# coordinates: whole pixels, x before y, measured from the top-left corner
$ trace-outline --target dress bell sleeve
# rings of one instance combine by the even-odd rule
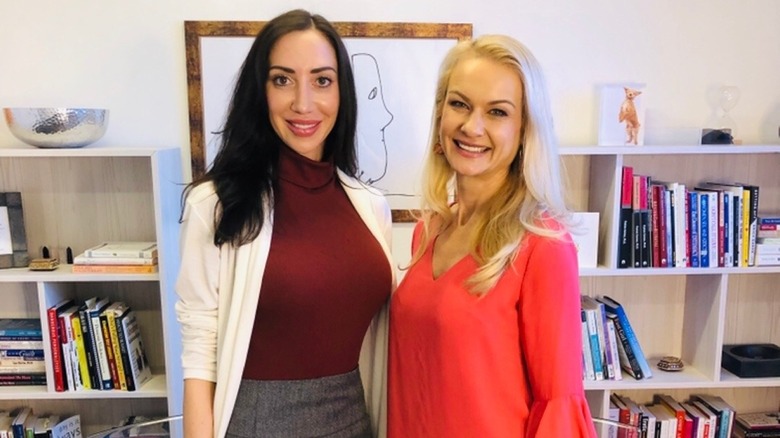
[[[530,249],[531,253],[524,274],[519,305],[520,347],[526,367],[530,390],[530,410],[525,437],[597,437],[583,389],[580,305],[580,293],[576,249],[567,234],[564,240],[534,236],[536,240]]]
[[[184,379],[192,378],[216,382],[217,372],[218,286],[220,257],[220,249],[214,245],[213,202],[194,204],[188,202],[185,207],[181,229],[181,265],[175,288],[178,296],[175,306],[178,322],[180,323],[182,339],[182,366]]]

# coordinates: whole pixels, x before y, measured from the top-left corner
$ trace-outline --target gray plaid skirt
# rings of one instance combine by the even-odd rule
[[[318,437],[341,438],[371,438],[370,420],[366,408],[363,389],[358,369],[348,373],[320,378],[300,380],[274,380],[270,381],[242,380],[226,434],[226,438],[291,438]]]

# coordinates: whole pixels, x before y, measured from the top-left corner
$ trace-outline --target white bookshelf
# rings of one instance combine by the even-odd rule
[[[80,413],[85,436],[111,427],[128,415],[176,415],[181,413],[182,389],[180,358],[180,334],[174,310],[175,297],[174,284],[179,265],[179,220],[183,180],[179,148],[108,148],[44,149],[21,147],[17,148],[0,148],[0,192],[21,191],[27,244],[31,258],[40,257],[41,248],[45,246],[64,263],[66,247],[72,248],[74,255],[105,240],[157,241],[158,245],[159,272],[151,274],[72,274],[70,265],[63,264],[53,272],[33,272],[24,268],[0,269],[0,318],[41,318],[46,358],[47,386],[0,387],[0,409],[9,409],[23,405],[32,406],[36,413]],[[136,312],[153,378],[134,392],[90,390],[58,392],[54,390],[47,316],[47,309],[63,298],[74,298],[79,302],[93,295],[107,296],[113,301],[126,301]]]
[[[599,264],[597,268],[582,269],[580,273],[582,293],[593,296],[608,295],[618,300],[624,307],[653,370],[652,379],[636,380],[624,373],[622,381],[586,381],[585,386],[592,412],[595,416],[607,417],[610,393],[626,394],[639,403],[649,403],[654,393],[668,393],[682,400],[695,393],[719,394],[739,411],[777,410],[780,405],[780,378],[740,378],[721,368],[722,345],[746,343],[780,343],[780,267],[716,268],[639,268],[618,269],[616,258],[621,169],[625,165],[633,166],[635,174],[650,175],[653,179],[685,183],[688,188],[706,180],[736,181],[760,186],[759,212],[780,213],[780,145],[679,145],[675,146],[571,146],[561,148],[570,202],[577,211],[595,211],[600,213]],[[661,371],[655,365],[661,356],[674,355],[682,358],[686,366],[685,371],[673,373]]]

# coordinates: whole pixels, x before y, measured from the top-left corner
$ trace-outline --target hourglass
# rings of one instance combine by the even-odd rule
[[[710,95],[710,102],[712,106],[713,112],[707,124],[708,128],[703,129],[702,136],[702,144],[734,144],[734,137],[736,130],[736,123],[729,113],[737,104],[740,96],[740,91],[737,86],[723,85],[712,91]]]
[[[719,89],[719,94],[718,103],[722,112],[718,119],[718,124],[717,128],[729,132],[734,136],[736,129],[736,123],[729,113],[736,105],[738,103],[740,95],[740,91],[738,87],[734,86],[721,86]]]

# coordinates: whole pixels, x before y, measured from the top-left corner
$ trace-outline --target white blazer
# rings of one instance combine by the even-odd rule
[[[272,234],[272,212],[268,211],[259,235],[253,242],[236,248],[226,244],[218,247],[213,244],[215,210],[218,198],[210,182],[194,188],[186,198],[181,233],[181,247],[182,261],[176,288],[179,299],[175,306],[181,327],[183,348],[182,356],[183,378],[216,382],[214,401],[214,436],[220,438],[225,436],[240,384],[246,359]],[[374,318],[363,341],[359,365],[374,437],[386,437],[386,398],[388,313],[386,304]],[[391,267],[394,290],[396,281],[390,249],[392,222],[388,205],[382,195],[339,171],[338,175],[346,193],[359,215],[383,249]]]

